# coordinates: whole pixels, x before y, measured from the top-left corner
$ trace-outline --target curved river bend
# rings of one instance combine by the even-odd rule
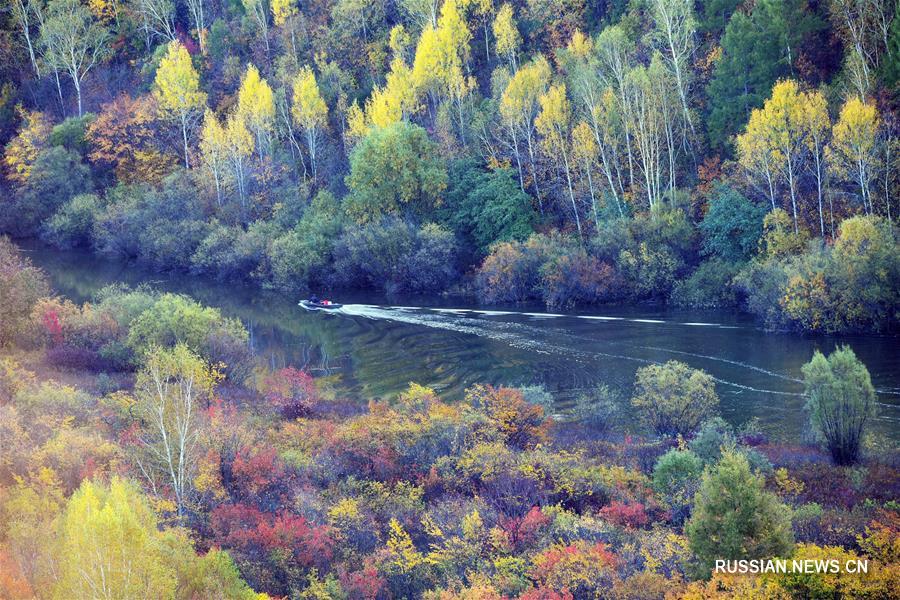
[[[816,348],[829,353],[837,343],[848,343],[868,367],[879,393],[880,411],[873,430],[881,442],[895,448],[900,426],[900,363],[898,338],[883,336],[802,336],[765,332],[751,318],[722,311],[677,310],[651,307],[602,309],[547,313],[540,307],[482,307],[442,298],[412,299],[400,303],[371,295],[340,296],[346,306],[335,314],[303,311],[292,296],[205,280],[188,275],[152,273],[125,263],[100,259],[86,252],[61,252],[28,242],[23,248],[49,275],[57,292],[77,301],[89,300],[97,290],[110,283],[149,283],[158,289],[186,293],[243,321],[250,333],[254,349],[274,367],[293,365],[327,377],[339,393],[362,400],[393,395],[413,381],[430,386],[450,397],[460,397],[466,386],[476,383],[523,385],[541,384],[554,394],[562,413],[582,389],[602,382],[619,389],[627,399],[637,367],[677,359],[714,376],[724,417],[736,425],[756,416],[769,431],[782,439],[801,439],[806,428],[800,369]]]

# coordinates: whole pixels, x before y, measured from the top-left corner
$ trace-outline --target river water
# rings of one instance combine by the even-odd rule
[[[559,412],[564,414],[578,392],[603,382],[629,396],[637,367],[677,359],[714,376],[724,418],[738,425],[755,416],[776,438],[800,440],[807,429],[800,369],[816,349],[829,353],[839,343],[849,344],[869,369],[879,394],[879,414],[872,429],[879,442],[896,448],[900,425],[900,338],[885,336],[807,336],[766,332],[748,316],[722,311],[685,310],[646,306],[582,309],[549,313],[539,306],[486,307],[448,298],[408,298],[400,301],[369,294],[340,294],[335,300],[346,303],[338,313],[308,312],[297,306],[297,297],[180,274],[158,274],[123,262],[104,260],[86,252],[54,250],[32,242],[23,245],[30,258],[47,272],[56,291],[74,301],[89,301],[97,290],[110,283],[149,284],[161,290],[185,293],[245,322],[255,351],[273,367],[289,365],[304,368],[326,379],[338,393],[361,401],[394,395],[412,381],[431,386],[449,398],[460,398],[465,388],[475,383],[542,385],[555,396]]]

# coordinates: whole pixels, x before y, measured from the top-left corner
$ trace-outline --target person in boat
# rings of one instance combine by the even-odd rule
[[[317,304],[321,302],[316,294],[312,294],[309,299],[309,303]]]

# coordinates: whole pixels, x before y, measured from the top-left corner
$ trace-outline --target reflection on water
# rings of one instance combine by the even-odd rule
[[[581,389],[603,382],[629,395],[636,368],[677,358],[714,376],[725,417],[736,424],[757,416],[774,434],[797,438],[805,428],[800,368],[817,348],[828,353],[838,343],[848,343],[869,368],[882,405],[875,430],[895,445],[900,426],[900,360],[897,356],[897,338],[873,336],[817,337],[766,333],[750,319],[718,311],[685,311],[649,307],[582,310],[572,313],[545,313],[538,307],[504,307],[491,310],[444,298],[412,299],[392,303],[377,295],[340,294],[345,306],[337,311],[306,312],[292,296],[205,280],[182,274],[160,276],[121,262],[101,260],[82,252],[58,252],[33,243],[24,245],[34,261],[48,272],[57,291],[77,301],[89,300],[100,287],[114,282],[149,283],[159,289],[186,293],[243,321],[249,330],[253,347],[273,367],[294,365],[331,378],[340,393],[361,399],[391,396],[413,381],[432,386],[450,397],[460,397],[465,387],[478,382],[521,385],[541,384],[554,394],[563,412]]]

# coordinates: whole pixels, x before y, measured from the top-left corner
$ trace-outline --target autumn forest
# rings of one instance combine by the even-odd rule
[[[721,598],[892,598],[900,586],[900,457],[896,437],[872,434],[879,413],[896,409],[898,389],[875,382],[853,341],[900,334],[900,4],[886,0],[3,0],[0,20],[0,599],[59,598],[535,600]],[[388,298],[459,298],[476,306],[563,312],[609,306],[728,312],[775,336],[810,336],[818,345],[786,379],[799,387],[807,431],[791,440],[723,410],[721,378],[679,360],[642,360],[624,386],[590,385],[562,408],[544,387],[477,383],[455,398],[427,381],[411,382],[402,393],[359,401],[299,364],[276,365],[255,351],[252,326],[190,296],[145,285],[109,284],[84,302],[66,298],[28,254],[35,244],[61,254],[82,252],[148,270],[284,294],[367,292]],[[716,572],[717,559],[868,560],[869,573],[743,575]]]

